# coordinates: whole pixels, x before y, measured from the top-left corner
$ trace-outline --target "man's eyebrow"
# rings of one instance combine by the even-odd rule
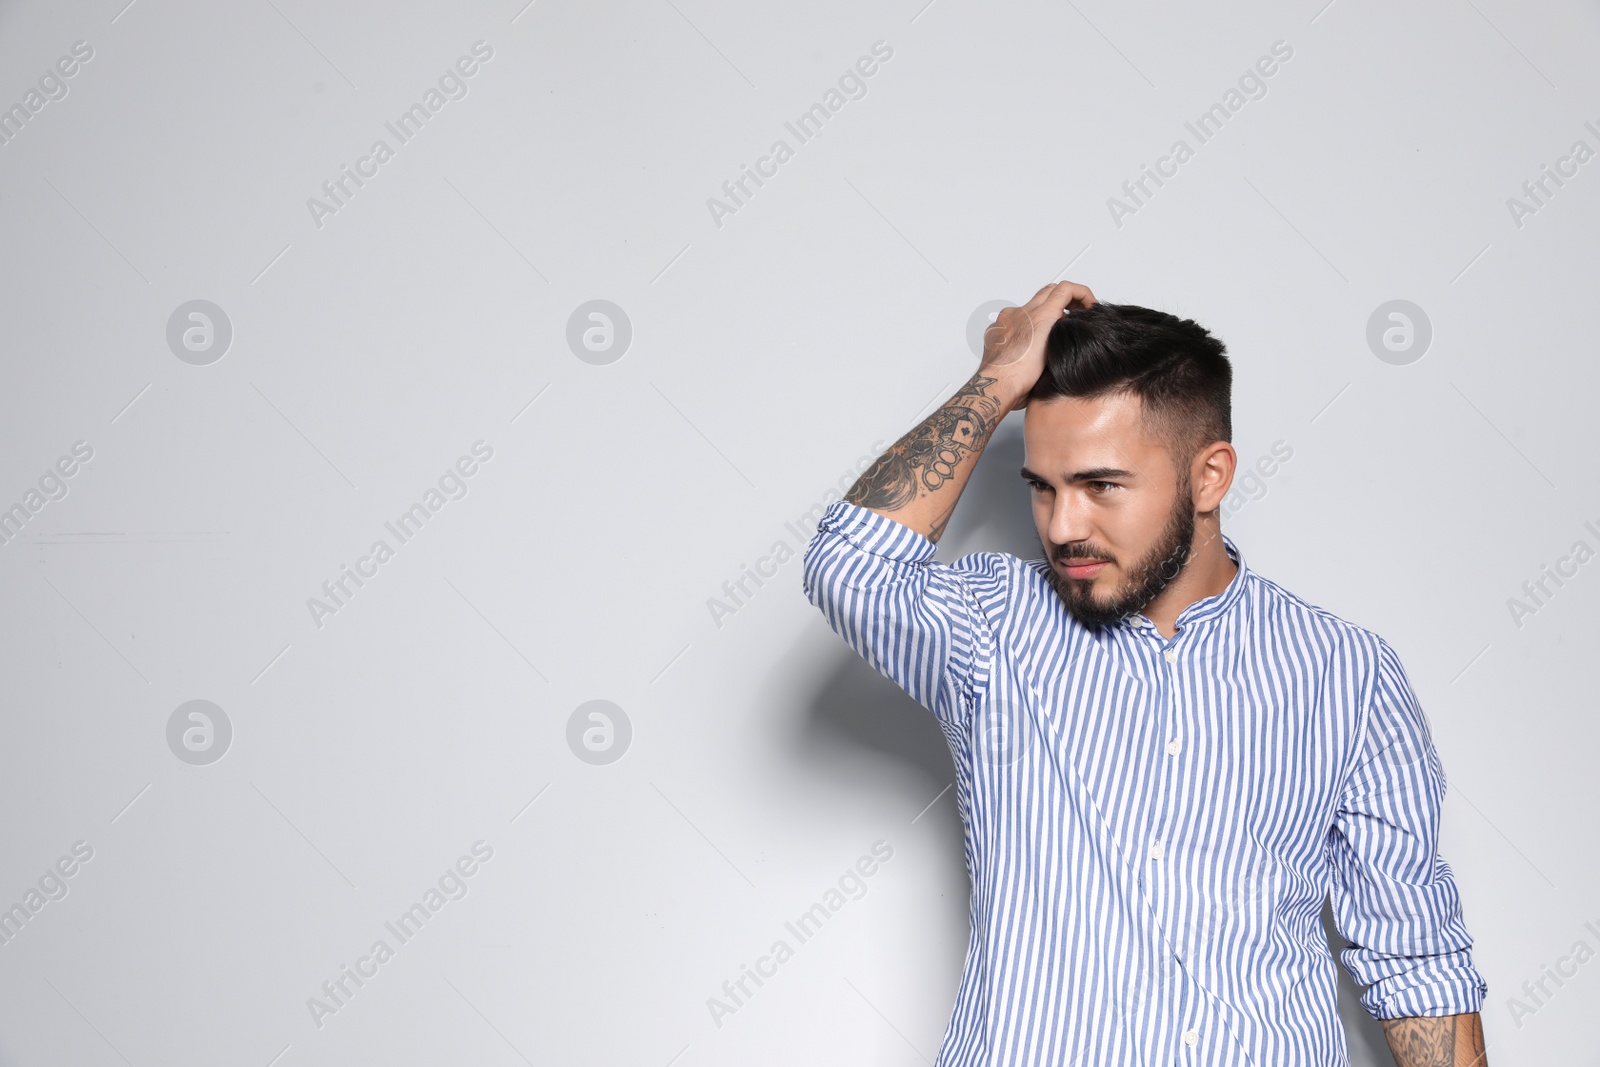
[[[1134,472],[1121,469],[1101,467],[1074,473],[1065,479],[1068,484],[1105,480],[1134,477]],[[1048,481],[1025,466],[1020,469],[1020,476],[1026,480]]]

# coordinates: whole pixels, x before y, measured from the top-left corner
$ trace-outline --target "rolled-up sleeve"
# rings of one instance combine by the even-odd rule
[[[944,721],[961,722],[971,714],[976,694],[986,683],[994,652],[994,630],[1004,610],[1010,557],[994,552],[971,553],[951,565],[933,559],[937,545],[915,530],[863,507],[842,500],[833,503],[823,515],[803,557],[803,587],[808,600],[822,612],[830,627],[873,667]]]
[[[1331,899],[1336,926],[1350,944],[1339,956],[1354,980],[1368,987],[1360,1000],[1369,1013],[1379,1019],[1460,1014],[1478,1011],[1488,986],[1471,961],[1471,946],[1453,873],[1437,849],[1439,818],[1446,780],[1424,716],[1395,653],[1381,641],[1361,752],[1345,786],[1328,842],[1333,877]]]

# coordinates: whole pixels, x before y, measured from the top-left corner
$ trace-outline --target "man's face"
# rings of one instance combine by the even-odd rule
[[[1181,572],[1193,543],[1195,514],[1187,464],[1177,470],[1167,444],[1149,432],[1141,417],[1141,403],[1136,396],[1121,394],[1092,399],[1062,397],[1027,404],[1024,429],[1025,463],[1023,474],[1031,489],[1035,522],[1045,559],[1051,563],[1051,582],[1069,612],[1086,625],[1096,628],[1143,609]]]

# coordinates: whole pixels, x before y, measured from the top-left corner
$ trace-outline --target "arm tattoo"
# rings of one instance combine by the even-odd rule
[[[1006,413],[1001,401],[985,392],[997,379],[977,375],[923,422],[904,435],[867,470],[846,495],[847,502],[887,512],[902,509],[923,493],[934,493],[951,480],[960,464],[970,455],[981,450]],[[933,539],[937,539],[949,517],[948,513],[935,525]]]
[[[1471,1017],[1472,1025],[1472,1059],[1469,1067],[1486,1067],[1485,1058],[1486,1054],[1484,1037],[1481,1022],[1481,1013],[1473,1013]]]
[[[1383,1020],[1381,1024],[1397,1067],[1457,1067],[1456,1028],[1458,1018],[1470,1018],[1473,1044],[1473,1064],[1482,1067],[1483,1059],[1482,1031],[1478,1016],[1417,1017]]]
[[[934,521],[928,535],[929,539],[936,542],[940,539],[954,511],[953,505]]]

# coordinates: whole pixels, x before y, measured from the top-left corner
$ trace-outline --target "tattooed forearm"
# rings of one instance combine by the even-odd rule
[[[916,478],[902,451],[905,437],[901,441],[882,455],[858,480],[846,495],[846,500],[863,507],[888,511],[902,508],[916,496]]]
[[[845,496],[850,503],[880,511],[900,511],[921,497],[942,490],[956,480],[958,467],[969,457],[980,452],[1010,407],[995,388],[999,379],[976,375],[934,413],[902,437],[867,470]],[[937,540],[954,508],[953,499],[938,519],[930,520],[932,539]]]
[[[936,542],[940,539],[953,513],[954,509],[953,505],[940,516],[934,520],[927,536],[932,540]]]
[[[1416,1017],[1380,1021],[1397,1067],[1486,1067],[1484,1045],[1480,1016],[1476,1013],[1442,1017]]]
[[[1383,1021],[1383,1030],[1398,1067],[1454,1067],[1454,1019],[1450,1017],[1420,1017]]]

